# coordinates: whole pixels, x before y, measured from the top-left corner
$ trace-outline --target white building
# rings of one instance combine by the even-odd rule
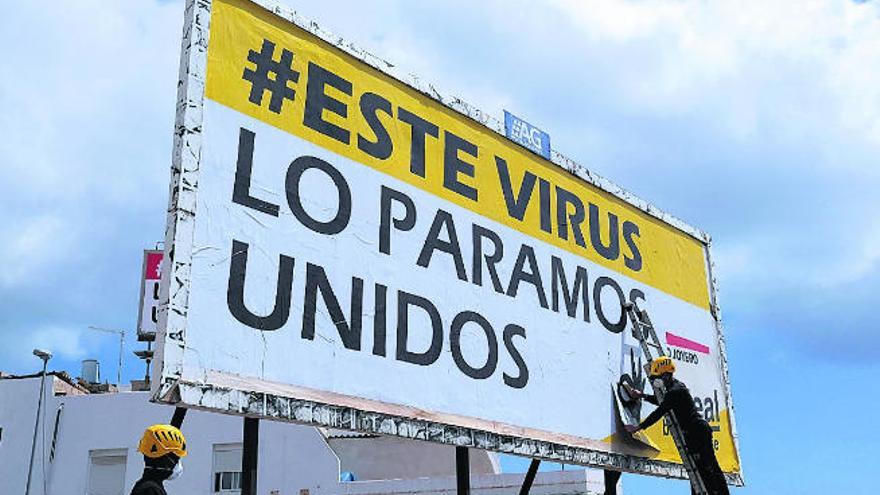
[[[455,495],[454,447],[395,438],[327,430],[281,422],[260,421],[258,465],[258,494],[263,495],[320,495],[329,494],[362,495],[382,494]],[[39,421],[30,494],[37,495],[127,495],[143,469],[143,459],[135,448],[146,425],[169,422],[174,408],[150,403],[147,391],[92,394],[61,373],[48,374],[43,401],[43,421]],[[190,410],[181,428],[188,440],[188,455],[184,460],[185,471],[179,479],[165,483],[169,493],[191,495],[239,492],[243,420],[239,417]],[[35,425],[40,383],[40,376],[14,377],[0,375],[0,494],[24,494]],[[523,474],[501,474],[496,454],[472,449],[470,455],[473,495],[518,494]],[[539,473],[532,488],[533,495],[566,495],[603,493],[601,471],[579,469]]]

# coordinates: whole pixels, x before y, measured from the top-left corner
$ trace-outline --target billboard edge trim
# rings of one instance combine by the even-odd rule
[[[736,421],[736,417],[732,394],[732,389],[729,376],[729,368],[727,356],[726,341],[722,319],[718,293],[718,282],[715,272],[716,267],[714,259],[711,253],[711,242],[705,245],[707,273],[709,279],[710,299],[710,308],[716,330],[716,343],[719,353],[719,360],[721,364],[725,398],[727,402],[728,418],[730,425],[730,430],[738,463],[739,470],[737,474],[739,479],[737,486],[745,486],[743,465]]]
[[[162,275],[160,285],[160,305],[153,370],[161,370],[161,376],[151,379],[151,394],[155,400],[172,392],[182,375],[183,357],[189,298],[189,291],[195,217],[195,211],[202,143],[202,133],[209,27],[211,16],[211,0],[187,0],[185,5],[177,94],[169,200],[167,214]],[[166,339],[174,342],[173,346],[165,344]],[[174,291],[170,286],[174,280]]]
[[[198,409],[240,416],[268,418],[299,424],[365,432],[450,445],[468,447],[533,458],[599,468],[613,467],[625,472],[686,480],[687,472],[681,464],[570,446],[429,421],[367,411],[278,395],[267,392],[253,392],[205,383],[177,381],[170,399],[178,398]],[[725,473],[727,483],[742,487],[743,481],[739,473]]]

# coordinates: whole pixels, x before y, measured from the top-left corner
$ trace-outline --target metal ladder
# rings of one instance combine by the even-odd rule
[[[622,309],[627,313],[632,326],[632,334],[639,342],[646,361],[645,367],[648,371],[654,358],[665,356],[664,350],[658,338],[654,328],[645,310],[637,311],[634,303],[625,303]],[[666,414],[669,425],[669,429],[689,477],[693,492],[698,495],[708,495],[705,485],[698,471],[694,460],[685,445],[683,432],[675,416],[671,412]],[[657,401],[662,401],[665,394],[664,387],[656,387],[651,383]]]

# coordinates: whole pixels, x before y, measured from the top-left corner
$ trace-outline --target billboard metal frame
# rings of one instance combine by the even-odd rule
[[[546,460],[673,478],[687,478],[687,473],[681,464],[543,441],[507,434],[434,422],[429,419],[379,413],[356,408],[294,398],[270,387],[260,390],[232,382],[222,385],[182,380],[194,231],[201,151],[209,29],[212,9],[212,0],[187,0],[184,19],[165,245],[160,317],[156,356],[152,394],[154,401],[171,404],[183,402],[192,407],[248,417],[261,417],[310,425],[360,431],[464,447],[470,447]],[[715,323],[725,396],[730,412],[729,418],[735,449],[740,451],[730,384],[714,263],[710,254],[711,239],[709,235],[631,193],[555,150],[551,150],[551,162],[575,176],[699,241],[705,249],[710,296],[710,310]],[[290,8],[272,0],[249,0],[253,3],[375,69],[416,90],[506,139],[503,121],[456,97],[447,95],[417,76],[404,72],[390,63],[327,31]],[[741,486],[745,483],[741,470],[737,473],[725,473],[728,483]],[[547,159],[529,150],[539,160]]]

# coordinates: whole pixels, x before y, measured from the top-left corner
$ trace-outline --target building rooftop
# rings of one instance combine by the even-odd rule
[[[91,393],[90,389],[84,385],[82,379],[74,379],[65,371],[49,371],[45,375],[54,377],[53,384],[54,395],[58,396],[71,395],[81,395]],[[43,373],[38,373],[21,375],[17,375],[0,372],[0,380],[15,380],[35,378],[39,378]]]

